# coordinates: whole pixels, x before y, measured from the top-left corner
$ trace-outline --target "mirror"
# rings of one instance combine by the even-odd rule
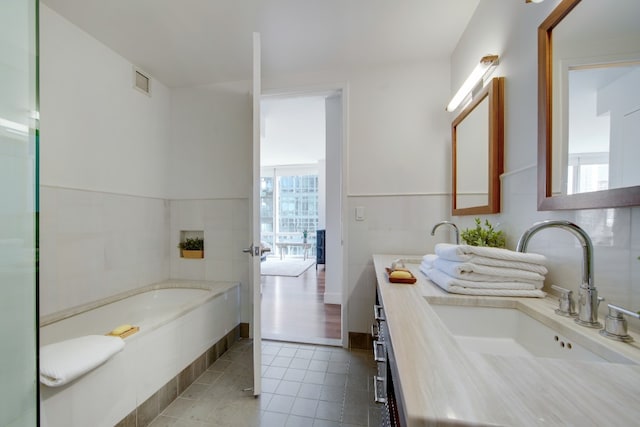
[[[492,79],[452,123],[452,195],[453,215],[491,214],[500,212],[500,175],[503,171],[504,118],[503,96],[504,78],[498,77]]]
[[[636,0],[618,0],[611,2],[592,0],[563,0],[538,28],[539,59],[538,210],[603,208],[640,205],[640,169],[637,164],[640,154],[640,145],[637,141],[640,130],[640,27],[637,22],[640,11],[640,3]]]

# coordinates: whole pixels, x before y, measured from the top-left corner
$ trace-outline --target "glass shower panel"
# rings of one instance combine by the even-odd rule
[[[38,187],[37,168],[37,1],[13,0],[1,0],[0,6],[0,235],[0,426],[20,427],[37,425],[38,418],[37,331],[37,207]]]

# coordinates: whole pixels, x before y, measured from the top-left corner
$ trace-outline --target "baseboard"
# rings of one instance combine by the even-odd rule
[[[249,334],[250,328],[249,323],[245,322],[241,322],[239,325],[239,329],[240,337],[243,338],[249,338]]]
[[[324,303],[327,304],[334,304],[341,305],[342,303],[342,294],[340,293],[333,293],[325,292],[324,295]]]
[[[351,330],[348,334],[349,338],[349,348],[352,349],[369,350],[373,349],[372,337],[371,334],[367,333],[351,332]]]

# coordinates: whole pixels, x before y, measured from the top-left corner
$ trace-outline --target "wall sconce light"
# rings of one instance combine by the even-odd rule
[[[453,112],[463,100],[483,78],[491,66],[497,65],[499,57],[498,55],[488,55],[481,58],[479,63],[465,81],[446,107],[446,111]]]
[[[525,3],[540,3],[544,1],[545,0],[525,0]]]

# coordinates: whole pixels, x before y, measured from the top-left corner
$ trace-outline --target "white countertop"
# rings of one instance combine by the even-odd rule
[[[449,294],[431,282],[419,270],[419,264],[405,264],[419,280],[415,285],[389,283],[385,269],[397,258],[417,258],[403,255],[373,255],[380,299],[383,306],[396,361],[397,375],[393,380],[401,392],[408,426],[456,425],[555,426],[607,426],[640,425],[640,336],[633,343],[621,343],[601,337],[596,330],[576,325],[572,319],[554,315],[557,299],[550,297],[544,298],[481,297]],[[429,301],[457,305],[482,305],[517,308],[544,322],[551,322],[558,331],[603,356],[612,349],[639,364],[618,364],[484,354],[463,350],[430,306]]]

